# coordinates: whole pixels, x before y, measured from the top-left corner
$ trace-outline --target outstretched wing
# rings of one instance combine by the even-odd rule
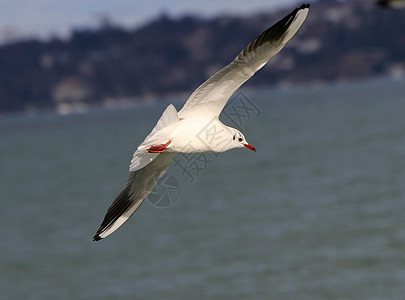
[[[284,46],[295,34],[299,29],[305,20],[309,10],[309,4],[305,4],[295,10],[257,37],[236,57],[234,61],[216,73],[195,90],[178,114],[180,118],[192,117],[195,114],[202,114],[206,116],[218,117],[228,100],[236,90],[266,64],[270,58],[279,52]]]
[[[116,198],[108,210],[101,225],[93,238],[94,242],[100,240],[108,236],[116,230],[132,216],[155,186],[158,180],[166,171],[176,155],[176,153],[160,153],[154,160],[144,167],[138,170],[130,172],[128,178],[125,188],[122,191]]]

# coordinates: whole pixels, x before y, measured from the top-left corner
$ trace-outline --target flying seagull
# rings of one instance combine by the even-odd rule
[[[405,0],[378,0],[376,4],[384,8],[397,9],[405,8]]]
[[[152,131],[138,147],[134,154],[130,165],[128,178],[124,188],[108,209],[103,221],[93,238],[94,241],[101,240],[115,231],[134,214],[143,201],[154,188],[158,180],[166,171],[176,155],[182,153],[222,152],[235,148],[245,148],[256,151],[254,147],[247,142],[243,134],[238,130],[223,124],[219,119],[220,114],[229,99],[236,90],[266,64],[272,56],[276,55],[297,32],[305,20],[309,11],[309,4],[305,4],[294,10],[288,15],[258,36],[228,65],[213,75],[193,92],[181,110],[178,113],[173,105],[169,105],[165,110]],[[208,125],[216,131],[215,139],[208,135],[200,134]]]

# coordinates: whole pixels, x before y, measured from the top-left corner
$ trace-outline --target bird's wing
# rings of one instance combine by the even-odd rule
[[[196,115],[203,115],[207,116],[218,117],[228,100],[237,89],[267,63],[269,59],[280,51],[284,46],[295,34],[299,29],[305,20],[309,10],[309,4],[305,4],[293,11],[288,15],[258,36],[236,57],[234,61],[216,73],[195,90],[178,114],[180,118],[192,117]]]
[[[153,161],[154,159],[158,157],[159,153],[150,153],[146,150],[151,146],[156,145],[167,142],[167,138],[170,133],[175,129],[178,124],[179,120],[176,109],[171,103],[165,110],[155,126],[152,131],[138,147],[134,153],[131,162],[129,170],[131,172],[136,171],[143,168]]]
[[[165,173],[177,153],[169,152],[158,154],[156,158],[146,166],[136,171],[130,172],[127,181],[126,186],[116,198],[108,210],[101,225],[93,238],[94,242],[106,237],[116,230],[125,222],[130,218],[133,213],[137,210],[144,200],[153,189],[157,183],[158,179]]]

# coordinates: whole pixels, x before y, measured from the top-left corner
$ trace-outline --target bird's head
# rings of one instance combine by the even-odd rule
[[[231,143],[232,143],[233,148],[242,148],[244,147],[256,152],[256,149],[252,145],[247,142],[243,134],[239,131],[235,129],[233,131],[232,139]]]

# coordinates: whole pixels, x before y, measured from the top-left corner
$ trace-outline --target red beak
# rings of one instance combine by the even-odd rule
[[[245,147],[255,152],[256,152],[256,151],[255,147],[251,146],[253,145],[247,144],[243,144]]]

